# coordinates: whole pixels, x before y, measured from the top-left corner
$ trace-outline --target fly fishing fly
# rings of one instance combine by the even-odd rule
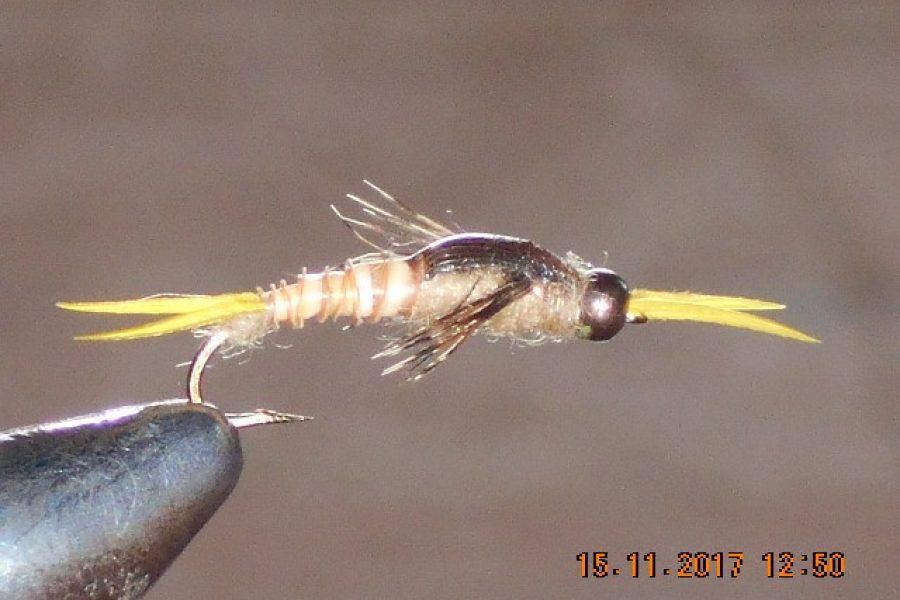
[[[348,193],[347,197],[359,214],[351,217],[332,205],[335,214],[372,252],[344,261],[342,268],[300,273],[295,280],[250,292],[209,295],[159,295],[133,300],[102,302],[59,302],[59,308],[92,313],[165,316],[144,325],[76,337],[81,340],[130,340],[190,330],[205,340],[192,361],[187,391],[191,402],[202,402],[200,383],[206,364],[218,350],[226,354],[259,345],[265,336],[282,327],[302,328],[308,322],[349,318],[351,324],[372,323],[405,324],[407,334],[390,343],[374,357],[396,357],[383,373],[405,371],[408,379],[418,379],[442,362],[476,332],[532,343],[578,339],[603,342],[613,337],[628,323],[674,320],[714,323],[809,342],[819,341],[797,330],[753,313],[786,308],[781,304],[749,298],[630,288],[621,276],[606,268],[597,268],[570,252],[561,257],[526,239],[496,234],[459,232],[417,212],[366,180],[376,198],[373,202]]]

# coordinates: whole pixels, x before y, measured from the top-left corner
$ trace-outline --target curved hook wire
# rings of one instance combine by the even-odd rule
[[[191,361],[187,387],[189,403],[204,404],[201,391],[202,378],[209,361],[218,349],[227,343],[229,337],[227,332],[223,330],[215,333],[207,339]],[[255,411],[242,413],[224,413],[230,423],[237,429],[261,425],[313,420],[313,417],[275,411],[267,409],[256,409]]]
[[[190,364],[190,371],[188,379],[187,391],[189,402],[203,404],[201,390],[202,376],[209,361],[216,351],[226,343],[228,339],[228,333],[221,329],[209,337],[204,343],[195,355]]]

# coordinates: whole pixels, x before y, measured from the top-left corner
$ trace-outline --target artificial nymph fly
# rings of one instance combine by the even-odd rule
[[[307,321],[349,318],[352,324],[371,323],[406,324],[407,334],[388,344],[376,357],[400,357],[384,373],[405,370],[409,379],[417,379],[442,362],[476,331],[531,343],[572,339],[604,341],[616,335],[627,323],[673,320],[704,322],[751,330],[806,342],[818,341],[802,332],[752,313],[785,308],[781,304],[748,298],[630,288],[619,275],[608,269],[595,267],[570,252],[561,257],[528,240],[497,234],[459,232],[420,214],[366,180],[378,199],[373,202],[348,193],[347,197],[361,214],[352,218],[331,205],[335,213],[373,252],[344,261],[342,268],[300,273],[295,280],[248,292],[206,296],[160,295],[126,301],[57,303],[63,309],[85,312],[137,315],[166,315],[161,319],[133,327],[77,337],[84,340],[129,340],[191,330],[206,340],[192,362],[188,385],[189,400],[201,403],[200,380],[208,361],[217,350],[233,351],[255,346],[268,334],[282,327],[302,328]]]

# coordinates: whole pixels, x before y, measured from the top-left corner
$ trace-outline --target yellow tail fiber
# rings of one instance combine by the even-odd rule
[[[636,289],[630,293],[627,310],[628,316],[633,319],[660,320],[677,320],[710,323],[750,330],[816,344],[819,340],[783,324],[744,311],[778,310],[785,307],[781,304],[746,298],[698,294],[687,292],[665,292],[650,290]]]
[[[719,309],[745,311],[778,310],[784,309],[785,305],[777,303],[755,299],[739,297],[699,294],[688,292],[668,292],[651,290],[635,289],[630,294],[631,299],[639,302],[646,299],[661,302],[679,303],[697,306],[705,306]]]
[[[58,302],[57,306],[66,310],[95,313],[139,315],[170,315],[165,318],[133,327],[94,334],[76,336],[76,340],[127,340],[158,336],[183,331],[188,331],[226,321],[239,315],[266,311],[265,303],[257,293],[247,292],[205,296],[156,296],[134,300],[101,302]]]

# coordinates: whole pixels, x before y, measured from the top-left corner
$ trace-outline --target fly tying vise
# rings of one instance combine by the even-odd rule
[[[745,329],[806,342],[819,341],[790,327],[753,313],[786,308],[781,304],[749,298],[630,288],[619,275],[608,269],[594,267],[571,252],[561,257],[525,239],[495,234],[458,232],[417,212],[366,180],[365,184],[380,197],[375,203],[348,193],[347,197],[361,213],[358,218],[346,216],[333,205],[332,210],[373,252],[347,260],[341,269],[328,269],[315,273],[303,271],[292,284],[283,280],[267,290],[206,296],[164,294],[126,301],[57,303],[60,308],[83,312],[136,315],[167,315],[160,319],[134,327],[76,337],[82,340],[129,340],[192,330],[206,341],[192,360],[187,389],[191,402],[202,402],[200,383],[206,364],[218,350],[237,351],[257,346],[266,335],[284,326],[302,328],[308,320],[351,319],[352,324],[383,322],[408,325],[408,334],[390,343],[372,358],[404,356],[382,373],[406,370],[409,379],[418,379],[446,359],[476,331],[530,343],[576,339],[604,341],[614,337],[628,323],[674,320],[703,322]]]

